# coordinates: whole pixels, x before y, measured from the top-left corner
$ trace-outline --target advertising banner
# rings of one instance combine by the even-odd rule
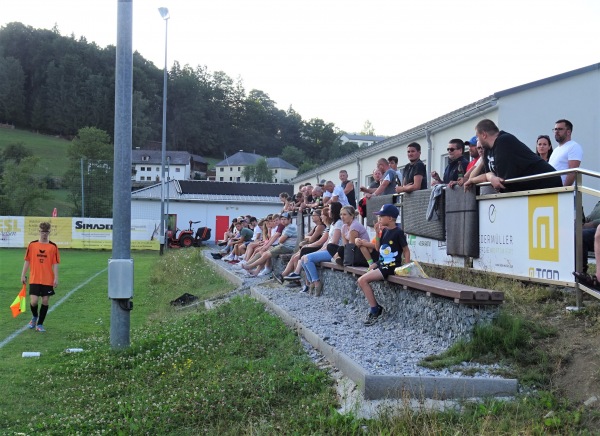
[[[24,235],[25,221],[23,217],[5,216],[0,217],[0,247],[14,247],[12,248],[24,247]]]
[[[39,223],[45,221],[50,222],[51,226],[50,240],[60,248],[91,249],[112,249],[112,230],[113,226],[112,219],[106,218],[90,218],[26,217],[6,217],[0,217],[0,247],[23,248],[30,242],[39,238]],[[158,231],[158,223],[153,220],[135,219],[131,221],[131,249],[138,250],[159,250]]]
[[[440,241],[414,235],[406,234],[407,240],[411,254],[411,259],[424,263],[428,263],[443,266],[464,267],[464,258],[459,256],[451,256],[447,254],[446,247],[446,241]]]
[[[573,282],[574,260],[574,219],[573,194],[569,192],[561,193],[537,195],[522,197],[499,198],[479,201],[480,257],[474,260],[473,265],[475,269],[518,276],[565,282]]]

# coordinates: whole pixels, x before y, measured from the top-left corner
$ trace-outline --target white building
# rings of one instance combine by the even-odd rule
[[[132,181],[139,182],[160,182],[162,173],[161,162],[162,154],[161,150],[144,150],[136,149],[132,151]],[[185,151],[167,151],[166,156],[168,165],[165,170],[169,178],[173,180],[188,180],[193,178],[196,172],[204,168],[204,175],[206,171],[207,162],[199,156],[193,155]]]
[[[190,221],[202,221],[194,225],[194,229],[205,226],[212,229],[211,239],[214,241],[222,238],[223,234],[231,222],[232,218],[244,215],[251,215],[259,219],[273,213],[280,213],[283,205],[279,199],[279,193],[286,192],[292,196],[293,192],[292,184],[246,183],[237,183],[206,181],[185,181],[171,180],[166,185],[165,197],[168,201],[165,209],[165,213],[177,215],[177,226],[181,229],[187,229]],[[161,185],[157,184],[133,192],[131,204],[132,219],[140,218],[147,219],[156,219],[156,225],[160,225]]]
[[[255,165],[263,157],[257,154],[240,151],[216,164],[215,166],[216,170],[215,181],[226,182],[246,182],[243,172],[246,167]],[[280,158],[266,158],[268,168],[274,173],[273,183],[286,183],[293,179],[297,174],[299,169]]]
[[[450,138],[470,139],[474,134],[474,126],[481,120],[487,118],[493,120],[500,129],[513,134],[534,151],[538,134],[548,134],[556,148],[552,130],[556,120],[565,118],[572,122],[574,126],[572,138],[582,146],[584,153],[582,168],[599,171],[600,149],[596,143],[600,136],[600,63],[494,93],[487,97],[384,140],[367,148],[363,148],[348,156],[327,163],[292,180],[296,188],[305,182],[317,183],[323,179],[337,181],[339,169],[347,169],[350,180],[361,186],[366,186],[379,158],[395,155],[399,158],[399,169],[407,164],[406,146],[412,142],[418,142],[422,148],[421,158],[427,166],[428,173],[435,169],[442,174],[448,160],[446,149]],[[600,190],[600,181],[584,176],[584,185]],[[598,200],[589,196],[584,198],[584,207],[587,214]]]

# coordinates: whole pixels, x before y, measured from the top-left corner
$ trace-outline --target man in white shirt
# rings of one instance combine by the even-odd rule
[[[332,181],[327,181],[324,186],[323,199],[323,204],[325,205],[331,202],[338,202],[345,206],[349,205],[349,202],[344,190],[341,186],[335,186]]]
[[[571,139],[573,127],[572,123],[564,118],[556,121],[554,129],[555,139],[559,146],[554,149],[548,163],[554,167],[557,171],[579,167],[581,163],[583,155],[582,147],[577,143]],[[575,177],[575,173],[562,175],[563,186],[570,186],[574,183]]]

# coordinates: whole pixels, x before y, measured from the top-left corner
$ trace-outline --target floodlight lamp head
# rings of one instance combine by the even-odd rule
[[[168,8],[162,7],[158,8],[158,9],[161,16],[164,20],[168,20],[170,17]]]

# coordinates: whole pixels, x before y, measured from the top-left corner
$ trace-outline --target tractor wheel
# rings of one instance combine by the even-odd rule
[[[181,237],[180,238],[180,246],[183,247],[191,247],[193,244],[193,237],[190,235],[185,235]]]

